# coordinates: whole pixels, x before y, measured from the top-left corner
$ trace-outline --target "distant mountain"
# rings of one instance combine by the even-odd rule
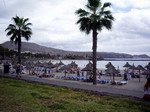
[[[22,42],[22,47],[21,51],[24,52],[40,53],[48,53],[56,55],[57,54],[65,54],[68,52],[66,51],[57,49],[43,46],[33,43],[27,42]],[[1,44],[2,48],[3,47],[17,51],[18,46],[11,42],[12,41],[8,41]]]
[[[91,59],[91,57],[92,53],[90,52],[81,52],[71,51],[67,51],[59,49],[57,49],[49,47],[42,46],[34,43],[26,42],[22,42],[22,52],[26,52],[39,53],[46,53],[46,54],[48,53],[52,55],[58,55],[62,56],[69,55],[76,55],[85,57],[85,59]],[[105,52],[104,52],[98,52],[97,55],[98,59],[101,58],[150,58],[150,57],[145,54],[139,55],[134,55],[122,53]],[[13,43],[9,41],[5,42],[0,45],[2,46],[9,49],[16,50],[17,52],[17,45],[16,45]]]
[[[149,56],[145,54],[140,54],[142,55],[133,55],[134,58],[150,58]]]

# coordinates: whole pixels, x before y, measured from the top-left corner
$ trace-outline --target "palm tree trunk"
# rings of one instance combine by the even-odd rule
[[[21,36],[19,34],[18,39],[18,62],[21,63]]]
[[[141,75],[140,68],[139,71],[139,83],[140,81]]]
[[[97,63],[96,65],[97,61],[97,33],[96,29],[93,29],[93,54],[92,58],[93,64],[93,84],[96,85],[97,83],[96,71],[96,67]]]
[[[113,83],[115,80],[115,74],[113,72],[112,76],[113,74]]]

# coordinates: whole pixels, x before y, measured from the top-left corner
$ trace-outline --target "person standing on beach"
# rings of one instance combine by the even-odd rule
[[[124,73],[124,80],[127,81],[129,79],[127,77],[128,71],[125,70]]]
[[[147,80],[146,84],[144,86],[144,94],[143,99],[148,100],[150,101],[150,77],[148,77]]]
[[[16,75],[17,73],[16,77],[21,78],[21,66],[19,62],[18,61],[16,68]]]

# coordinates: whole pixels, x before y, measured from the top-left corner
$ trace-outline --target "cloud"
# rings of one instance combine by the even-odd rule
[[[148,0],[101,0],[104,2],[111,2],[114,8],[115,8],[122,11],[123,9],[124,11],[127,10],[135,8],[142,9],[146,8],[150,8],[150,1]]]
[[[5,0],[5,4],[3,1],[0,1],[0,44],[10,39],[6,37],[6,33],[4,31],[10,22],[11,24],[11,18],[16,15],[22,16],[26,18],[30,18],[30,22],[33,23],[32,29],[33,31],[33,35],[29,42],[34,42],[43,45],[56,48],[68,50],[81,51],[92,51],[92,35],[87,35],[84,33],[79,31],[79,26],[75,24],[78,18],[75,14],[75,10],[79,8],[85,8],[84,6],[87,2],[84,0],[72,0],[74,1],[68,0],[24,0],[26,1],[18,0]],[[108,31],[105,29],[99,33],[98,38],[98,51],[111,52],[141,53],[145,53],[150,54],[149,46],[150,24],[150,0],[102,0],[102,2],[111,2],[113,6],[111,8],[113,12],[115,19],[112,30]]]

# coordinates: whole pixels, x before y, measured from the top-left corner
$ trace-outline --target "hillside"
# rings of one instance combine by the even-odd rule
[[[34,43],[26,42],[22,42],[22,52],[26,52],[39,53],[43,53],[48,54],[48,53],[52,55],[59,55],[63,56],[68,55],[76,55],[85,57],[86,59],[90,59],[91,57],[91,52],[81,52],[71,51],[67,51],[59,49],[57,49],[49,47],[42,46]],[[98,58],[150,58],[150,57],[144,54],[140,55],[134,55],[122,53],[105,52],[98,52],[97,55]],[[9,41],[5,42],[0,45],[2,46],[9,49],[16,50],[17,50],[17,45],[16,45],[13,43]]]
[[[64,54],[62,55],[67,54],[67,51],[57,49],[43,46],[39,45],[35,43],[26,42],[22,42],[22,52],[26,52],[41,53],[48,53],[56,55],[57,54]],[[8,41],[6,42],[1,44],[1,46],[2,46],[9,49],[16,50],[17,52],[17,45],[16,45],[10,41]]]

